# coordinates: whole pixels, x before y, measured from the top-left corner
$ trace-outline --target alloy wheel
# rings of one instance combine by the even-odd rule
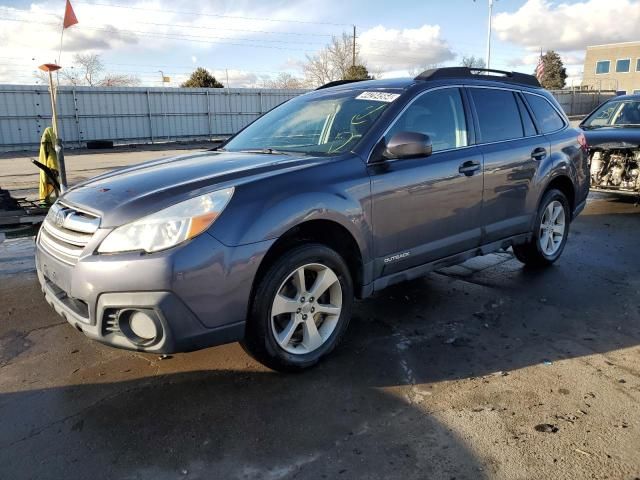
[[[561,202],[554,200],[547,205],[541,220],[539,236],[540,247],[543,253],[548,256],[552,256],[558,252],[566,234],[566,215],[564,207]]]
[[[328,340],[338,324],[342,307],[342,287],[338,278],[334,271],[326,265],[315,263],[311,263],[300,267],[289,274],[278,290],[272,303],[271,314],[271,329],[275,340],[282,349],[293,354],[306,354],[318,349]]]

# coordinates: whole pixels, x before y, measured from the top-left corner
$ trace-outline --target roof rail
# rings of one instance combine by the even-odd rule
[[[354,80],[338,80],[327,83],[315,89],[319,90],[336,86],[357,82],[364,81],[364,79],[358,79]]]
[[[500,82],[515,83],[535,87],[542,87],[535,76],[522,73],[491,69],[462,67],[446,67],[427,70],[415,77],[415,80],[436,80],[452,78],[470,78],[483,79]]]

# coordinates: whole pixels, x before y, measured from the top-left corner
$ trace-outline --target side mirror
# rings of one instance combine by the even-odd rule
[[[428,135],[415,132],[398,132],[391,137],[383,153],[384,159],[401,159],[421,157],[425,157],[432,154],[432,142]]]

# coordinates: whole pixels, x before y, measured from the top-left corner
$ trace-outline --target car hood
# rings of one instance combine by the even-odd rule
[[[210,151],[199,153],[165,158],[115,170],[84,182],[73,187],[61,197],[61,201],[70,206],[79,208],[101,217],[101,227],[110,228],[124,224],[147,215],[194,196],[230,186],[235,186],[249,182],[253,179],[274,175],[294,169],[305,168],[324,160],[316,157],[230,152],[219,152]]]
[[[601,127],[593,130],[583,130],[589,147],[614,148],[637,148],[640,144],[640,128]]]

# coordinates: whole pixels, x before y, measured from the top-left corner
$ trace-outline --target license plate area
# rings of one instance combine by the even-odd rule
[[[41,257],[41,269],[44,276],[48,283],[54,286],[54,287],[68,295],[71,289],[70,275],[64,268],[60,268],[55,262],[45,259]]]
[[[49,290],[56,298],[60,302],[69,310],[86,323],[90,323],[89,311],[88,304],[82,300],[74,298],[69,295],[71,282],[70,275],[66,268],[59,266],[53,261],[40,257],[40,267],[46,286]]]

